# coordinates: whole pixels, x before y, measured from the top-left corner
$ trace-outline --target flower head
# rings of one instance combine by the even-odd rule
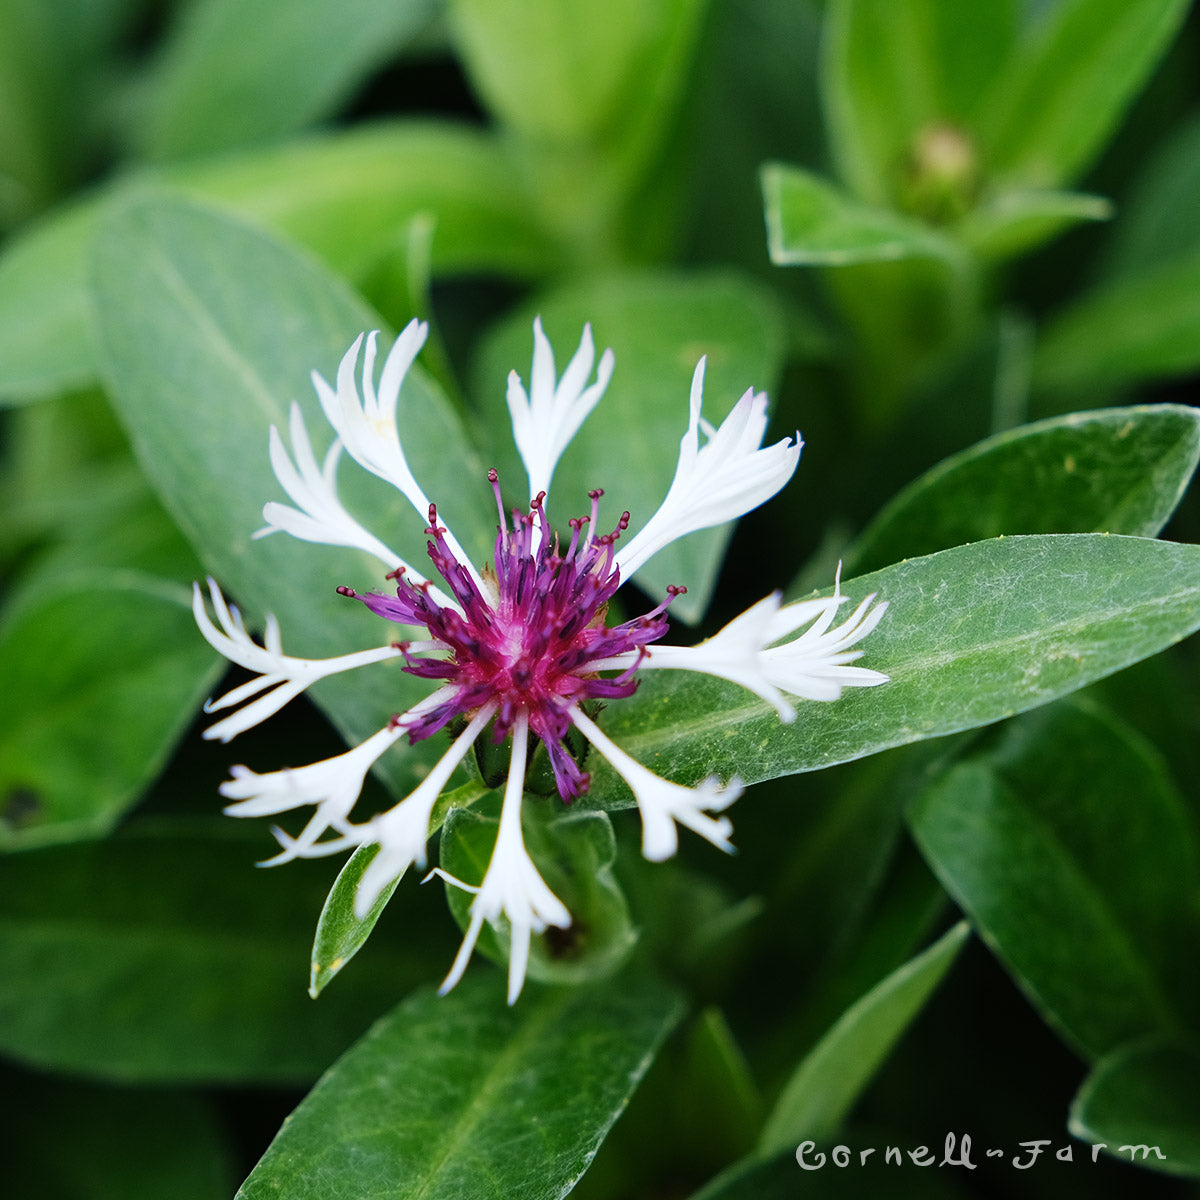
[[[556,381],[553,354],[538,321],[529,392],[514,371],[507,388],[514,433],[531,489],[528,507],[506,511],[496,471],[487,473],[499,516],[492,562],[477,570],[409,471],[396,420],[398,394],[428,329],[414,320],[396,340],[375,386],[376,334],[359,337],[345,354],[334,387],[314,372],[314,387],[337,438],[319,467],[297,406],[289,418],[290,456],[277,429],[270,429],[270,458],[277,479],[296,507],[268,501],[265,532],[283,531],[307,541],[363,548],[386,565],[387,591],[336,590],[418,637],[335,658],[308,661],[284,655],[277,621],[269,616],[263,645],[256,645],[214,581],[208,582],[215,624],[197,586],[194,609],[201,633],[221,653],[258,676],[208,705],[208,710],[235,709],[205,733],[225,741],[270,716],[317,678],[398,657],[405,671],[434,684],[431,693],[354,749],[322,762],[260,775],[238,766],[221,789],[233,816],[274,815],[302,807],[314,810],[297,838],[275,830],[282,849],[272,863],[371,845],[379,846],[358,887],[355,908],[360,920],[409,865],[422,864],[434,805],[457,767],[482,735],[512,747],[497,839],[481,884],[470,886],[439,871],[449,883],[474,892],[466,935],[443,988],[459,980],[485,922],[509,927],[509,1002],[521,992],[533,934],[571,925],[571,914],[542,878],[525,845],[521,824],[526,769],[534,737],[545,747],[560,797],[567,803],[587,791],[591,782],[567,740],[573,729],[625,780],[641,812],[645,857],[658,861],[675,853],[680,824],[728,851],[733,826],[724,812],[742,793],[739,781],[709,778],[692,788],[657,776],[622,750],[596,723],[598,703],[631,696],[641,669],[670,668],[705,672],[737,682],[774,706],[784,723],[796,718],[790,697],[832,701],[844,688],[885,682],[880,672],[849,665],[887,607],[868,596],[842,625],[832,626],[843,595],[791,604],[770,595],[698,647],[662,646],[675,586],[657,606],[630,620],[608,625],[609,606],[622,582],[679,536],[735,519],[775,494],[794,473],[802,446],[798,435],[765,447],[766,395],[749,390],[716,429],[701,417],[704,361],[696,368],[675,477],[658,512],[621,548],[629,512],[608,532],[597,529],[600,489],[589,492],[589,509],[555,528],[547,514],[546,495],[560,454],[603,394],[613,370],[613,352],[605,351],[591,380],[595,354],[590,327],[561,379]],[[352,517],[338,498],[336,468],[343,449],[361,466],[396,486],[425,520],[430,577],[403,561]],[[415,743],[453,724],[457,735],[430,774],[396,806],[357,824],[350,819],[369,769],[404,737]]]

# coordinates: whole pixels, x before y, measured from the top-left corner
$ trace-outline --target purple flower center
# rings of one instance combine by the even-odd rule
[[[511,527],[503,507],[496,470],[488,471],[500,516],[492,568],[482,576],[488,595],[448,547],[433,504],[429,508],[428,553],[461,611],[436,601],[427,582],[411,583],[402,568],[387,576],[396,582],[396,597],[375,593],[360,595],[345,587],[337,589],[389,620],[425,628],[437,649],[430,654],[410,653],[408,642],[398,643],[409,673],[453,687],[450,697],[405,722],[411,742],[431,736],[455,717],[471,714],[490,703],[498,705],[492,740],[502,742],[521,711],[528,714],[529,726],[547,748],[560,796],[567,802],[587,791],[589,780],[564,745],[574,706],[584,700],[628,697],[637,688],[636,665],[614,678],[600,678],[592,665],[613,656],[639,650],[663,637],[669,627],[665,612],[672,599],[687,589],[669,586],[667,600],[641,617],[610,628],[604,625],[608,603],[621,584],[613,546],[628,525],[630,514],[626,511],[611,534],[594,535],[602,490],[590,491],[591,515],[570,519],[571,538],[566,548],[550,529],[543,506],[545,492],[537,494],[528,513],[512,512]]]

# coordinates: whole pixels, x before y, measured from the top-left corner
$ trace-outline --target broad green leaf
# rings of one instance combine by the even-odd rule
[[[137,1195],[159,1200],[227,1200],[234,1171],[221,1120],[211,1100],[177,1091],[105,1087],[9,1070],[0,1077],[5,1094],[22,1098],[9,1106],[0,1133],[6,1190],[11,1197],[36,1197],[40,1200],[126,1200]]]
[[[1193,250],[1158,268],[1130,278],[1120,278],[1099,285],[1056,316],[1045,330],[1035,358],[1034,386],[1046,392],[1084,393],[1098,389],[1111,389],[1193,372],[1200,363],[1200,251]]]
[[[363,279],[402,237],[416,214],[427,214],[435,223],[431,248],[433,273],[492,272],[522,276],[542,271],[559,253],[530,218],[533,198],[506,147],[486,133],[450,122],[408,121],[362,127],[279,146],[164,169],[156,177],[187,194],[263,221],[310,249],[341,274]],[[88,292],[87,257],[93,234],[107,207],[122,200],[123,190],[119,187],[57,213],[0,251],[0,404],[39,399],[96,381],[99,372]]]
[[[834,1134],[890,1051],[921,1010],[955,960],[970,931],[966,922],[960,922],[930,947],[878,983],[842,1016],[793,1072],[760,1134],[757,1153],[766,1159],[809,1138],[818,1142]]]
[[[342,355],[358,333],[378,322],[342,284],[315,263],[258,231],[181,200],[151,197],[112,213],[95,246],[94,287],[107,377],[113,400],[147,476],[205,564],[254,619],[271,610],[280,620],[286,654],[323,657],[363,649],[392,640],[392,627],[335,593],[339,583],[367,589],[383,584],[384,567],[364,554],[300,542],[283,534],[255,541],[263,501],[285,497],[267,461],[268,426],[286,429],[289,402],[299,402],[319,457],[331,439],[308,377],[314,368],[332,380]],[[405,382],[400,418],[409,465],[465,547],[482,561],[495,534],[488,535],[486,477],[449,406],[417,370]],[[362,740],[429,690],[388,663],[318,683],[311,693],[349,739]],[[422,562],[424,521],[397,492],[344,460],[339,481],[345,504],[401,555]],[[396,749],[376,768],[395,790],[404,788],[418,762],[439,747]]]
[[[604,489],[599,524],[611,530],[625,509],[632,514],[629,538],[654,514],[670,486],[688,419],[688,398],[693,371],[701,356],[706,356],[704,417],[716,426],[748,388],[769,391],[776,386],[784,351],[780,316],[770,297],[746,282],[725,274],[685,275],[639,273],[617,275],[552,291],[499,326],[485,343],[474,374],[474,393],[494,432],[489,454],[498,467],[509,505],[527,501],[527,478],[513,447],[504,397],[506,375],[515,368],[529,387],[533,317],[540,313],[560,375],[576,349],[585,323],[592,325],[597,357],[610,346],[617,362],[605,395],[579,431],[555,472],[550,498],[552,519],[562,529],[569,517],[588,513],[588,490]],[[668,584],[685,585],[689,591],[672,603],[671,614],[684,621],[697,621],[707,605],[732,527],[696,533],[664,549],[638,573],[637,582],[650,596],[662,597]],[[795,431],[769,430],[765,441],[772,442]]]
[[[1195,1083],[1200,1074],[1200,1054],[1194,1042],[1174,1043],[1153,1042],[1121,1048],[1099,1061],[1071,1106],[1070,1128],[1073,1135],[1094,1144],[1103,1143],[1111,1156],[1165,1173],[1200,1178],[1200,1096]]]
[[[322,1079],[290,1118],[238,1194],[239,1200],[286,1195],[291,1200],[326,1197],[350,1185],[357,1193],[385,1200],[486,1197],[538,1200],[565,1196],[582,1175],[681,1013],[680,999],[660,984],[634,975],[600,987],[527,991],[515,1007],[506,1006],[497,976],[465,981],[445,999],[422,989],[376,1024]]]
[[[973,210],[955,232],[973,252],[985,260],[1000,261],[1025,252],[1081,221],[1108,220],[1113,214],[1113,206],[1105,197],[1083,193],[1030,189],[1009,189],[998,193]]]
[[[1040,187],[1055,187],[1077,178],[1097,155],[1152,72],[1188,13],[1189,0],[1059,0],[1038,15],[986,92],[979,110],[983,117],[982,136],[989,165],[1000,179]]]
[[[970,189],[980,165],[971,152],[968,128],[983,93],[1009,49],[1016,31],[1017,5],[1013,0],[976,0],[968,8],[932,0],[836,0],[828,8],[822,55],[822,96],[831,147],[843,179],[860,198],[876,205],[889,205],[914,184],[921,135],[931,130],[954,129],[964,138],[964,193]]]
[[[174,742],[188,726],[217,675],[216,655],[196,635],[188,592],[180,585],[136,572],[111,570],[46,586],[0,626],[0,848],[12,849],[102,836],[112,828],[162,766]]]
[[[959,252],[949,240],[931,227],[889,209],[871,207],[847,195],[820,176],[799,168],[774,162],[763,166],[761,174],[769,255],[776,266],[811,265],[835,266],[916,257],[956,262]]]
[[[1087,1056],[1096,1057],[1139,1035],[1176,1029],[1179,1020],[1171,991],[1177,986],[1185,993],[1196,928],[1187,911],[1200,887],[1195,839],[1183,806],[1153,749],[1115,719],[1070,704],[1029,715],[1006,729],[990,752],[950,769],[921,795],[910,810],[910,828],[932,868],[1048,1021]]]
[[[867,528],[845,557],[848,574],[876,569],[890,562],[1004,534],[1107,532],[1153,537],[1162,529],[1179,502],[1200,460],[1200,413],[1191,407],[1164,405],[1109,409],[1052,418],[1000,434],[943,461],[896,496]]]
[[[1200,548],[1140,538],[1084,534],[1003,537],[910,560],[842,585],[851,605],[872,592],[891,602],[888,613],[863,645],[862,665],[889,673],[891,682],[879,688],[851,690],[834,704],[803,703],[796,723],[783,727],[773,710],[737,686],[683,672],[648,673],[636,696],[606,711],[606,730],[635,758],[669,778],[691,783],[711,774],[751,782],[819,768],[900,745],[984,725],[1046,703],[1165,648],[1200,627]],[[590,802],[613,808],[628,804],[628,793],[594,754],[587,764],[594,778]]]
[[[399,877],[384,889],[366,917],[360,920],[355,916],[354,905],[357,886],[378,849],[374,843],[359,847],[348,860],[338,875],[321,911],[313,944],[309,991],[315,1000],[327,985],[363,947],[403,877]],[[430,837],[440,829],[445,815],[452,807],[468,807],[487,793],[481,784],[470,782],[439,799],[430,823]]]
[[[135,139],[148,156],[158,159],[204,154],[277,138],[334,112],[373,71],[385,63],[421,30],[437,7],[434,0],[293,0],[283,8],[269,0],[200,0],[184,8],[165,45]]]
[[[329,879],[326,864],[294,863],[278,871],[255,870],[263,841],[251,828],[228,821],[160,821],[133,825],[106,842],[35,850],[8,857],[0,874],[0,1050],[22,1063],[113,1080],[296,1083],[312,1079],[361,1032],[381,1007],[436,969],[408,936],[404,955],[382,956],[315,1005],[304,989],[304,967],[312,920]]]

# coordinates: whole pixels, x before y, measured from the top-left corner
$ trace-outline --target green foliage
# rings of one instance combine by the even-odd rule
[[[1195,374],[1200,358],[1200,95],[1192,65],[1200,20],[1186,0],[518,0],[131,3],[127,0],[0,0],[0,1049],[7,1092],[22,1099],[0,1131],[5,1195],[190,1197],[255,1196],[740,1197],[1011,1194],[1019,1138],[1080,1139],[1178,1189],[1199,1178],[1200,849],[1194,632],[1200,625]],[[360,921],[354,893],[377,848],[370,838],[342,862],[253,867],[275,851],[265,826],[216,816],[229,767],[300,768],[356,746],[430,691],[397,660],[325,679],[231,749],[203,742],[203,699],[243,685],[194,628],[191,587],[211,573],[257,637],[275,614],[287,655],[333,657],[404,637],[334,589],[385,589],[382,565],[367,553],[257,534],[265,502],[284,499],[267,447],[297,404],[320,459],[332,441],[310,375],[332,378],[354,337],[378,328],[381,348],[415,315],[431,336],[400,397],[399,426],[411,470],[479,568],[492,559],[497,515],[486,472],[498,469],[505,506],[523,507],[527,483],[504,399],[510,371],[530,381],[531,324],[539,316],[563,370],[586,326],[617,361],[611,384],[558,463],[548,512],[561,535],[600,487],[603,532],[629,510],[633,537],[671,487],[696,363],[705,355],[704,419],[717,426],[748,388],[770,394],[769,444],[804,430],[804,457],[790,487],[741,522],[696,533],[665,548],[610,605],[609,624],[638,617],[677,584],[670,641],[698,643],[769,592],[827,597],[840,559],[844,615],[871,593],[889,609],[856,651],[890,682],[799,707],[792,725],[741,685],[689,672],[643,670],[636,695],[595,704],[597,724],[631,756],[676,784],[740,780],[730,858],[683,830],[672,862],[646,862],[633,793],[598,751],[572,743],[591,789],[565,810],[535,738],[523,808],[523,842],[574,923],[534,936],[524,994],[505,1005],[508,923],[482,928],[475,961],[455,991],[435,996],[470,918],[473,893],[404,873]],[[432,809],[430,862],[472,887],[492,860],[509,749],[484,735]],[[425,564],[428,516],[342,455],[337,486],[349,512],[409,562]],[[979,1175],[874,1164],[799,1174],[795,1145],[939,1147],[950,1130],[974,1138]],[[361,824],[411,793],[448,746],[446,732],[385,752],[347,821]],[[1017,1185],[1115,1198],[1141,1179],[1074,1142],[1076,1164],[1040,1162]],[[281,811],[281,842],[297,836],[297,812]]]
[[[492,980],[465,983],[447,999],[423,988],[378,1022],[351,1052],[326,1074],[291,1118],[238,1194],[244,1200],[260,1196],[323,1196],[352,1174],[370,1194],[393,1197],[486,1195],[562,1196],[576,1183],[627,1102],[658,1046],[681,1017],[681,1000],[661,983],[635,975],[598,988],[542,990],[518,1007],[507,1007]]]

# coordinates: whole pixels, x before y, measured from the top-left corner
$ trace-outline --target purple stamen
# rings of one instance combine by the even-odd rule
[[[339,594],[359,600],[379,616],[409,625],[423,626],[442,654],[413,653],[408,642],[398,643],[407,672],[454,688],[450,697],[405,725],[412,742],[431,736],[455,717],[474,713],[487,704],[497,705],[492,740],[502,742],[522,712],[527,715],[530,729],[545,743],[561,798],[568,802],[587,791],[590,778],[573,759],[564,740],[571,727],[570,710],[584,700],[627,697],[637,688],[636,669],[648,646],[667,633],[666,609],[683,588],[669,587],[667,599],[645,615],[610,628],[604,622],[607,605],[621,583],[613,546],[629,524],[630,514],[625,511],[611,533],[595,537],[601,489],[590,491],[591,515],[568,520],[572,535],[565,550],[548,525],[542,491],[533,498],[528,512],[505,515],[496,470],[488,471],[499,514],[492,575],[496,585],[495,598],[484,597],[467,568],[452,554],[432,503],[426,533],[429,556],[462,611],[443,606],[431,597],[428,583],[410,583],[402,566],[386,577],[396,584],[395,597],[338,587]],[[590,664],[633,651],[638,652],[638,662],[615,677],[600,677]]]

